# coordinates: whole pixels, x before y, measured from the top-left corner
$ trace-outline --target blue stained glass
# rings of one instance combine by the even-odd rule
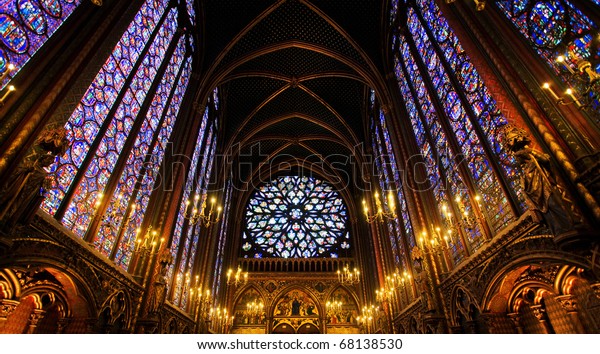
[[[440,212],[449,199],[448,195],[460,195],[461,191],[458,185],[463,183],[453,164],[454,158],[451,150],[447,146],[445,135],[439,126],[436,112],[431,104],[431,100],[406,42],[400,37],[401,56],[406,61],[401,63],[397,56],[395,60],[396,66],[395,70],[401,92],[405,98],[406,109],[410,112],[411,122],[417,138],[417,142],[426,161],[425,165]],[[426,132],[426,128],[435,139],[434,143],[437,153],[447,158],[434,159],[434,153],[431,149],[431,144]],[[464,246],[458,242],[453,242],[453,253],[455,260],[459,260]],[[414,100],[411,90],[411,85],[414,90],[422,93]],[[405,67],[411,80],[410,85],[403,71],[402,66]],[[420,119],[419,111],[423,116],[424,120]],[[445,173],[445,178],[442,178],[442,173]]]
[[[508,182],[523,204],[521,187],[513,167],[516,165],[513,157],[508,154],[502,147],[498,137],[502,135],[500,131],[507,121],[497,108],[496,104],[475,68],[460,46],[458,39],[434,2],[419,0],[419,6],[429,28],[435,33],[442,31],[446,33],[446,41],[437,41],[446,57],[446,61],[465,89],[466,95],[470,105],[476,115],[476,119],[494,153],[496,154]],[[500,190],[499,182],[486,184],[485,178],[492,179],[491,173],[486,177],[483,171],[487,168],[491,169],[487,160],[482,158],[478,158],[471,163],[472,171],[477,172],[476,181],[481,180],[479,184],[479,192],[486,195],[493,204],[485,206],[492,207],[491,214],[497,216],[491,228],[498,231],[516,217],[503,205],[499,201],[505,199],[504,192]],[[460,127],[455,127],[456,134],[466,142],[467,132]],[[482,156],[483,150],[471,152],[477,156]],[[497,206],[498,210],[494,210],[493,206]]]
[[[81,2],[80,0],[65,1],[51,0],[0,0],[0,74],[5,73],[9,64],[13,64],[16,68],[7,75],[0,84],[0,89],[4,88],[17,73],[41,47],[71,15]]]
[[[48,192],[48,196],[42,205],[42,209],[51,214],[55,213],[71,185],[101,126],[104,122],[110,109],[115,103],[118,94],[123,88],[124,78],[130,75],[131,66],[121,67],[120,64],[125,63],[136,62],[151,33],[142,29],[142,24],[153,28],[158,22],[166,7],[168,0],[163,0],[156,3],[152,0],[148,0],[136,15],[134,20],[129,26],[102,68],[99,72],[65,126],[71,148],[55,164],[50,167],[50,172],[55,174],[58,182]],[[96,199],[96,195],[90,195],[89,198],[93,204]]]
[[[198,152],[197,160],[192,162],[192,168],[188,176],[188,180],[190,191],[194,191],[194,196],[200,196],[199,207],[206,199],[206,193],[201,182],[205,179],[205,172],[208,161],[214,159],[214,150],[210,149],[216,139],[214,123],[209,129],[205,130],[201,126],[201,133],[198,138],[196,148]],[[200,224],[192,225],[188,224],[187,232],[180,236],[178,244],[181,259],[176,269],[174,269],[175,275],[175,279],[183,279],[184,273],[189,272],[191,259],[194,257],[196,252],[193,252],[192,247],[197,244],[200,230]],[[177,287],[174,293],[174,302],[184,305],[187,301],[187,297],[181,298],[181,288]],[[207,106],[204,116],[208,119],[209,110]],[[186,213],[185,204],[184,202],[182,212]],[[204,143],[204,132],[206,132],[206,143]],[[182,219],[184,214],[179,214]],[[203,149],[202,156],[199,155]],[[201,165],[198,167],[201,158]],[[186,184],[186,193],[188,187]]]
[[[177,74],[184,60],[185,50],[185,38],[181,38],[171,59],[168,67],[156,92],[146,117],[145,123],[139,133],[113,197],[121,195],[128,200],[134,192],[135,183],[142,177],[142,181],[133,204],[137,206],[135,210],[130,213],[130,220],[123,232],[123,239],[117,249],[115,262],[124,268],[128,266],[136,235],[136,228],[140,225],[148,203],[154,180],[154,175],[160,167],[164,153],[163,144],[169,140],[170,133],[177,116],[179,105],[187,87],[188,73],[183,74],[179,84],[175,89],[174,97],[178,97],[166,108],[168,97],[176,82]],[[146,164],[146,173],[140,178],[139,176],[155,132],[166,109],[167,111],[156,142],[152,151],[152,160]],[[108,212],[112,212],[115,204],[111,203]],[[122,207],[119,212],[126,213]]]
[[[186,3],[187,11],[192,25],[195,25],[196,23],[196,15],[194,5],[195,0],[187,0]]]
[[[189,170],[188,171],[186,183],[182,198],[183,201],[189,200],[191,193],[194,189],[194,183],[197,164],[199,160],[203,145],[203,140],[205,139],[206,129],[208,123],[209,113],[208,106],[205,110],[199,130]],[[173,234],[173,239],[171,245],[171,253],[174,259],[176,259],[180,244],[184,226],[186,221],[184,216],[186,211],[186,206],[184,201],[181,205]],[[175,265],[171,264],[168,270],[168,279],[173,279]]]
[[[266,257],[295,258],[327,257],[342,252],[340,245],[346,234],[347,210],[338,193],[329,184],[313,177],[285,176],[276,179],[262,186],[254,192],[246,209],[244,237],[251,247],[242,247],[242,256],[259,258]],[[275,204],[276,208],[262,208],[261,204],[270,206]],[[328,203],[338,206],[333,210],[327,207]],[[347,239],[345,248],[349,247]]]
[[[471,121],[465,111],[459,98],[454,90],[449,77],[440,62],[435,69],[430,70],[429,76],[441,79],[435,87],[438,98],[445,106],[446,112],[451,119],[450,122],[455,133],[459,130],[466,132],[466,144],[462,145],[464,155],[467,163],[474,177],[478,174],[475,167],[477,160],[481,160],[485,154],[481,143],[475,131]],[[415,12],[411,9],[409,12],[409,28],[423,58],[429,58],[437,56],[430,41]],[[485,186],[485,180],[489,178],[496,178],[491,169],[487,169],[485,175],[479,174],[478,178],[473,178],[477,189],[477,193],[489,194],[493,196],[496,200],[487,207],[494,207],[500,205],[502,191],[498,181],[497,183],[497,190],[482,190]],[[464,195],[461,199],[465,201],[465,208],[469,213],[473,212],[473,207],[468,201],[469,195]],[[499,225],[493,225],[499,229],[515,217],[509,213],[505,217],[505,221]],[[473,234],[473,241],[480,234],[480,230],[477,230],[477,236]]]
[[[159,32],[147,53],[142,60],[143,64],[139,68],[129,86],[125,90],[125,94],[98,148],[99,151],[106,151],[102,155],[98,154],[90,160],[90,168],[98,168],[100,172],[94,177],[88,176],[96,186],[105,186],[112,173],[112,169],[116,165],[122,149],[137,117],[141,106],[148,92],[147,81],[151,81],[155,78],[159,65],[163,61],[166,48],[174,36],[177,25],[177,12],[174,8],[169,13]],[[94,203],[89,199],[89,194],[97,194],[98,190],[89,188],[84,194],[80,186],[75,189],[75,193],[63,218],[63,222],[75,230],[86,230],[90,219],[81,216],[77,211],[81,209],[87,209],[88,213],[94,209]],[[114,232],[104,232],[97,237],[95,242],[102,252],[109,256],[116,237]],[[119,224],[123,215],[121,214],[112,224]],[[125,203],[125,208],[129,204]]]
[[[566,69],[565,64],[575,69],[579,58],[589,60],[600,53],[600,44],[593,41],[593,35],[598,32],[598,27],[584,14],[577,7],[578,3],[571,0],[551,0],[537,1],[531,6],[526,6],[518,0],[504,0],[495,2],[498,9],[508,18],[524,37],[560,78],[568,85],[581,92],[585,90],[581,82]],[[600,110],[600,103],[596,99],[591,105],[595,111]],[[563,55],[566,59],[563,65],[556,60],[559,55]],[[594,70],[600,73],[600,65]],[[597,4],[597,0],[592,0]]]

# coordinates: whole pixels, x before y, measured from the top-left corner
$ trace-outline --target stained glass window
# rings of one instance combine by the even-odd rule
[[[10,63],[16,68],[8,74],[0,84],[0,89],[4,87],[11,79],[29,60],[35,53],[56,31],[62,24],[74,11],[82,0],[46,0],[42,1],[24,0],[0,0],[0,76],[6,72]]]
[[[588,60],[593,59],[599,64],[594,68],[596,72],[600,73],[600,63],[597,59],[600,55],[600,42],[594,38],[598,36],[598,26],[577,8],[578,2],[570,0],[548,0],[535,2],[515,0],[499,0],[494,2],[498,9],[514,24],[521,34],[562,80],[571,86],[583,92],[582,82],[569,72],[565,65],[566,64],[573,68],[577,67],[578,57]],[[562,63],[557,61],[558,55],[563,55],[566,60]],[[600,103],[595,101],[595,110],[600,111]],[[598,0],[592,0],[597,4]]]
[[[414,239],[413,230],[407,205],[404,195],[401,171],[398,167],[386,123],[383,111],[379,110],[372,111],[373,139],[372,139],[376,172],[379,182],[379,186],[382,194],[387,196],[389,191],[393,191],[397,195],[396,204],[399,210],[395,210],[398,215],[398,217],[388,221],[387,226],[392,252],[396,265],[400,269],[407,269],[408,253],[404,246],[403,237],[407,239],[410,249],[414,246]]]
[[[503,148],[498,139],[500,129],[507,123],[485,85],[433,0],[418,0],[412,6],[405,1],[401,10],[407,12],[407,31],[399,34],[394,27],[393,40],[395,71],[400,91],[425,163],[441,216],[448,210],[455,215],[478,215],[479,223],[461,225],[463,238],[457,238],[453,244],[455,260],[460,260],[465,246],[474,251],[482,244],[484,229],[479,225],[486,222],[493,231],[499,231],[518,216],[509,202],[521,203],[520,186],[517,182],[512,160]],[[516,191],[514,195],[509,195],[507,191]],[[481,197],[483,202],[476,201]]]
[[[188,277],[192,276],[194,271],[193,266],[197,256],[196,248],[199,242],[202,228],[201,223],[193,224],[189,223],[185,216],[190,214],[195,205],[194,201],[187,205],[185,201],[193,201],[197,195],[198,200],[197,205],[201,205],[207,201],[209,189],[209,179],[212,173],[212,166],[214,165],[217,137],[216,133],[217,127],[216,117],[218,97],[218,90],[214,89],[212,100],[208,103],[203,115],[189,168],[185,187],[182,197],[182,201],[174,230],[170,251],[176,261],[168,269],[168,278],[172,279],[173,285],[172,302],[183,308],[187,305],[188,297],[183,294],[183,287]]]
[[[266,257],[295,258],[328,257],[345,256],[350,246],[347,228],[347,209],[338,192],[329,184],[316,178],[303,176],[287,176],[277,178],[256,190],[251,197],[246,210],[245,219],[245,229],[242,236],[242,256],[259,258]]]
[[[191,74],[192,59],[188,44],[192,39],[186,34],[177,32],[179,17],[178,8],[169,6],[170,0],[148,0],[141,7],[90,86],[66,124],[67,137],[71,143],[69,150],[49,170],[54,177],[54,184],[41,208],[53,215],[76,234],[87,239],[102,253],[124,269],[129,265],[139,227],[142,223],[157,177],[167,143],[170,139]],[[103,205],[102,213],[95,210]],[[92,223],[95,217],[98,223]]]
[[[229,222],[230,218],[224,217],[221,221],[220,229],[219,234],[219,244],[217,249],[215,269],[215,279],[218,279],[222,281],[223,262],[225,251],[225,247],[227,239],[226,235],[228,230]],[[228,180],[225,187],[225,195],[224,200],[223,215],[229,215],[231,207],[233,186],[231,180]],[[220,287],[220,282],[216,280],[213,284],[212,293],[215,294],[215,298],[218,298],[218,291]]]

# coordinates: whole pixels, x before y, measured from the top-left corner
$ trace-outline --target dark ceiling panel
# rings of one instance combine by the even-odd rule
[[[342,181],[337,181],[336,185],[354,189],[353,168],[350,157],[355,152],[342,145],[344,140],[359,144],[366,140],[365,125],[365,83],[381,74],[381,69],[372,70],[367,60],[381,68],[381,24],[388,18],[381,18],[384,2],[376,0],[289,0],[285,1],[239,0],[202,0],[204,20],[203,45],[205,69],[214,64],[216,59],[235,38],[239,39],[216,65],[216,75],[254,52],[257,56],[231,70],[219,85],[222,94],[223,120],[223,140],[235,145],[245,140],[246,145],[234,154],[234,174],[245,181],[271,153],[278,152],[275,161],[293,157],[315,165],[323,164],[321,173],[330,180],[342,176]],[[270,7],[275,9],[242,36],[241,31]],[[265,47],[273,47],[287,42],[294,42],[294,47],[280,47],[269,53],[264,52]],[[315,50],[300,48],[303,44],[314,45]],[[368,72],[369,78],[353,79]],[[264,102],[282,89],[280,93],[268,102]],[[315,123],[300,117],[309,116]],[[340,173],[335,178],[332,168]],[[329,125],[336,134],[324,127]],[[276,122],[281,116],[287,119]]]
[[[205,32],[201,33],[201,37],[204,41],[204,64],[205,68],[211,65],[222,50],[232,41],[234,37],[250,23],[250,22],[274,3],[270,0],[207,0],[205,1],[200,1],[205,16],[205,20],[202,24]]]
[[[279,73],[285,76],[290,77],[294,76],[299,77],[311,74],[330,72],[338,72],[355,73],[352,69],[338,60],[320,53],[301,48],[286,48],[281,50],[263,55],[239,66],[233,73],[254,72],[268,72]]]
[[[259,136],[279,134],[287,136],[291,136],[302,137],[312,135],[317,135],[330,136],[334,137],[330,131],[320,126],[302,118],[294,117],[268,126],[256,135]]]
[[[236,43],[219,64],[218,68],[222,69],[241,57],[261,48],[291,40],[305,42],[332,50],[366,68],[367,64],[353,46],[333,27],[308,7],[296,0],[289,0],[281,5],[247,33],[240,41]]]
[[[257,107],[275,92],[287,84],[287,82],[263,77],[249,77],[247,78],[241,78],[228,82],[224,87],[227,94],[226,100],[227,112],[225,116],[225,123],[227,134],[227,141],[232,134],[236,131],[247,116]]]
[[[343,123],[330,111],[317,100],[304,91],[298,88],[288,88],[259,110],[255,116],[245,125],[241,131],[241,136],[246,136],[255,130],[262,124],[275,118],[295,113],[300,113],[314,118],[335,129],[342,134],[349,134],[348,130],[344,127]]]
[[[326,101],[334,110],[338,112],[347,123],[356,133],[359,139],[364,139],[363,128],[363,108],[365,101],[365,85],[355,80],[343,78],[319,78],[311,80],[300,83],[305,86],[310,90]]]
[[[318,8],[333,20],[349,34],[367,54],[376,65],[382,63],[381,50],[382,38],[381,29],[381,18],[384,1],[378,0],[357,1],[339,0],[311,0],[311,3]]]

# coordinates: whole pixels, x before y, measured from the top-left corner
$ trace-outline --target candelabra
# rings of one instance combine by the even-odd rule
[[[574,44],[570,44],[568,51],[558,50],[562,53],[556,57],[556,62],[563,68],[564,72],[567,76],[567,81],[575,85],[575,89],[570,87],[566,89],[565,96],[560,97],[551,87],[550,83],[546,82],[542,86],[552,97],[558,104],[567,105],[575,103],[579,109],[583,109],[592,108],[595,104],[597,107],[600,96],[600,74],[595,71],[595,67],[592,63],[576,53],[575,50],[578,47]],[[595,46],[591,45],[593,51]]]
[[[374,304],[369,306],[364,306],[361,313],[361,316],[357,317],[357,322],[360,328],[362,333],[366,334],[370,334],[376,332],[376,323],[377,323],[376,319],[378,315],[378,308]]]
[[[228,333],[233,323],[234,316],[229,316],[227,309],[218,307],[215,309],[211,309],[210,313],[211,317],[211,325],[210,327],[213,333],[219,333],[224,334]]]
[[[10,73],[16,69],[15,65],[11,63],[7,65],[6,69],[4,71],[0,76],[0,87],[2,86],[5,79]],[[4,94],[0,99],[0,107],[4,106],[4,102],[9,95],[16,90],[15,86],[11,85],[9,85],[6,89],[5,93]]]
[[[473,207],[468,208],[464,201],[457,195],[452,206],[448,203],[443,204],[441,212],[442,227],[430,227],[433,235],[432,239],[441,244],[447,246],[458,243],[461,237],[461,230],[468,232],[472,232],[477,229],[489,237],[486,232],[487,228],[483,227],[487,219],[485,207],[481,195],[477,194],[473,197],[471,206],[475,204],[479,212],[474,211]],[[457,216],[455,217],[452,210],[457,210]],[[483,242],[484,238],[478,238],[479,242]],[[425,237],[428,232],[424,231]]]
[[[358,284],[360,281],[360,272],[356,267],[352,270],[350,270],[349,266],[345,265],[342,271],[338,269],[337,273],[338,277],[338,281],[342,284],[347,285],[351,285]]]
[[[208,333],[209,325],[211,319],[212,309],[213,299],[210,290],[207,290],[203,292],[201,287],[194,288],[190,289],[190,296],[192,307],[192,314],[195,320],[196,325],[197,329],[196,332],[203,333]]]
[[[388,200],[387,204],[384,207],[384,204],[380,197],[378,192],[375,192],[374,197],[375,202],[376,206],[376,211],[373,215],[370,211],[365,199],[362,200],[363,208],[366,220],[368,223],[372,223],[377,220],[377,221],[382,222],[386,219],[395,219],[397,216],[395,208],[394,195],[392,191],[389,191],[387,200]]]
[[[251,302],[247,303],[247,307],[245,311],[246,315],[251,317],[260,316],[264,311],[264,304],[256,299],[255,299]]]
[[[337,321],[342,314],[342,310],[343,304],[341,301],[337,301],[333,300],[335,301],[327,301],[326,304],[326,314],[329,321],[331,323],[333,318],[337,323]]]
[[[198,223],[202,224],[207,227],[214,223],[220,221],[220,219],[222,208],[221,206],[217,206],[216,210],[216,217],[214,211],[216,203],[216,198],[212,196],[210,203],[210,209],[208,210],[208,214],[206,214],[206,198],[202,198],[199,194],[196,194],[193,199],[193,202],[189,200],[185,201],[186,206],[184,216],[185,219],[189,220],[190,224],[194,225]],[[198,209],[198,205],[202,199],[202,201]],[[190,212],[190,206],[192,207]]]
[[[124,204],[124,199],[123,194],[120,193],[111,207],[110,211],[101,216],[100,221],[100,225],[110,229],[118,236],[123,228],[128,224],[137,208],[137,204],[132,204],[129,211],[126,207],[122,212]],[[95,203],[93,218],[96,218],[104,196],[103,193],[98,193]],[[139,232],[138,228],[135,232]]]
[[[243,272],[241,268],[239,267],[238,267],[235,273],[236,274],[233,274],[233,270],[229,269],[227,273],[227,285],[233,286],[235,287],[243,285],[247,283],[248,279],[248,272]]]
[[[254,299],[246,304],[246,308],[243,312],[244,324],[260,324],[262,319],[264,319],[265,312],[264,310],[264,306],[263,302],[258,299]]]
[[[405,303],[405,297],[408,304],[410,294],[409,289],[411,285],[411,275],[407,271],[401,272],[397,271],[390,275],[386,276],[384,285],[378,290],[376,290],[376,299],[381,303],[389,302],[392,306],[389,310],[393,310],[393,305],[398,299],[401,303]]]
[[[153,263],[156,258],[161,254],[165,257],[167,253],[164,247],[164,237],[159,237],[159,233],[150,226],[149,226],[143,236],[140,234],[142,229],[136,228],[135,235],[134,248],[131,257],[129,272],[136,278],[143,277],[146,271]]]
[[[152,226],[149,226],[144,236],[139,238],[140,228],[136,229],[136,236],[135,241],[134,252],[154,254],[160,250],[165,240],[163,236],[158,240],[158,233],[156,230],[152,230]]]

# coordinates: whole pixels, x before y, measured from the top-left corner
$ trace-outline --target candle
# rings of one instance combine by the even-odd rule
[[[16,90],[14,86],[12,85],[11,84],[8,88],[8,89],[2,97],[1,99],[0,97],[0,102],[4,102],[4,101],[10,94],[11,93]]]
[[[570,88],[569,87],[566,91],[566,94],[570,96],[577,105],[579,107],[583,106],[582,105],[578,100],[574,94],[573,90]]]
[[[574,74],[574,72],[572,68],[568,64],[565,57],[563,55],[559,55],[556,60],[557,62],[561,64],[572,74]]]
[[[550,84],[546,82],[547,83],[544,83],[542,87],[547,90],[548,90],[551,95],[556,101],[560,100],[560,99],[552,89],[550,86]]]

